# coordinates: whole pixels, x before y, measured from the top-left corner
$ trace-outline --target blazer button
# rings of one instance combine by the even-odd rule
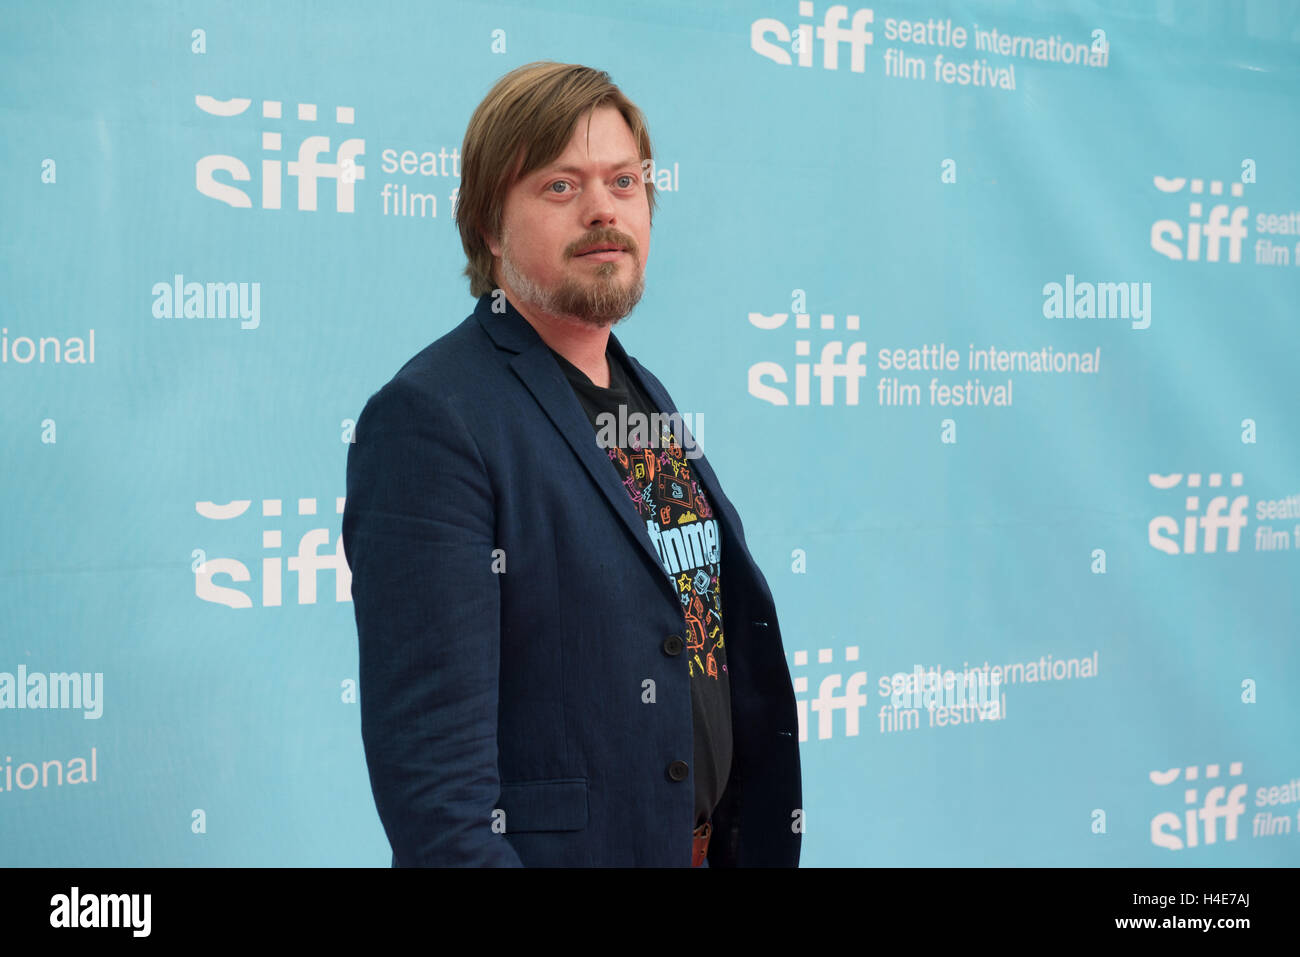
[[[667,769],[670,779],[676,782],[684,781],[687,778],[689,769],[687,763],[679,760],[671,763]]]
[[[669,656],[676,656],[680,654],[684,647],[684,641],[679,635],[669,635],[663,643],[663,651]]]

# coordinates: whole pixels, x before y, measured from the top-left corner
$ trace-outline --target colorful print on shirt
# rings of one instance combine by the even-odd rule
[[[691,677],[701,675],[716,679],[726,670],[720,588],[721,531],[703,491],[692,474],[688,460],[670,430],[663,430],[658,448],[642,445],[635,434],[631,439],[631,447],[607,449],[610,458],[618,470],[631,501],[646,523],[647,531],[667,574],[674,579],[685,614]]]

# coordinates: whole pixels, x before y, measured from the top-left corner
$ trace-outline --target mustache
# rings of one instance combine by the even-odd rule
[[[570,259],[576,257],[579,251],[595,245],[609,244],[622,247],[629,253],[639,258],[639,248],[633,238],[616,230],[609,229],[597,232],[585,237],[571,246],[569,252]]]

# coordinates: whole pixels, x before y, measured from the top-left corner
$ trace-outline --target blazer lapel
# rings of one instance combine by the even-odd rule
[[[704,490],[713,511],[720,517],[723,533],[732,532],[734,541],[746,566],[751,579],[759,583],[767,601],[771,602],[771,596],[740,532],[739,518],[728,498],[724,494],[717,478],[701,448],[697,457],[688,460],[691,469]],[[651,398],[662,412],[680,414],[673,404],[670,396],[645,374],[641,364],[628,355],[612,331],[610,337],[610,349],[617,353],[647,396]],[[695,439],[682,421],[682,427],[691,445],[695,446]],[[724,554],[723,561],[729,561]]]
[[[666,570],[641,520],[605,451],[598,447],[591,424],[566,378],[545,343],[522,315],[505,299],[505,313],[492,313],[490,294],[479,299],[475,314],[482,326],[498,347],[516,353],[508,363],[529,390],[598,487],[608,503],[657,568],[663,573],[663,581],[674,601],[679,601],[675,582]]]

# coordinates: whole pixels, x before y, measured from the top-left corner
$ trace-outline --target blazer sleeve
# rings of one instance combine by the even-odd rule
[[[349,450],[342,536],[350,571],[359,645],[359,686],[362,738],[376,807],[398,865],[523,866],[512,845],[492,828],[492,813],[500,796],[497,744],[500,641],[500,585],[492,566],[495,499],[483,460],[452,399],[439,398],[396,378],[371,397],[360,415]]]

